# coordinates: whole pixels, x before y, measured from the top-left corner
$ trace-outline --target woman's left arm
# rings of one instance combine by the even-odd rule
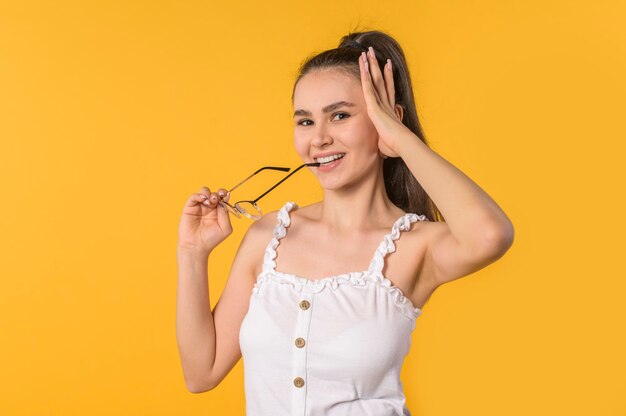
[[[384,67],[384,74],[379,67],[372,48],[367,54],[362,54],[359,62],[363,92],[369,116],[379,133],[379,151],[389,157],[401,157],[414,176],[445,217],[445,222],[432,222],[427,226],[433,231],[428,233],[428,237],[424,269],[431,271],[434,282],[438,285],[472,273],[495,261],[507,251],[513,242],[514,230],[511,222],[495,201],[465,174],[430,148],[402,123],[403,108],[395,102],[395,91],[390,60]]]
[[[396,150],[414,176],[445,217],[449,235],[446,237],[444,230],[438,239],[433,242],[431,249],[435,256],[441,251],[459,250],[462,248],[473,255],[498,258],[507,251],[513,241],[514,231],[512,223],[495,201],[464,173],[426,145],[413,134],[398,139]]]
[[[430,225],[432,233],[428,233],[428,238],[423,270],[428,270],[435,287],[471,274],[494,262],[503,255],[513,243],[514,231],[512,223],[492,198],[460,170],[431,149],[414,135],[407,136],[398,141],[397,151],[417,180],[445,217],[445,222],[432,222]]]

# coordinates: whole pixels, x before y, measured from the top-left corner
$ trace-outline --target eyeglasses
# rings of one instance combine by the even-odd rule
[[[241,200],[235,203],[234,206],[223,200],[219,202],[224,204],[228,210],[238,218],[240,218],[241,214],[251,219],[256,220],[260,219],[263,215],[263,214],[256,202],[275,188],[303,167],[308,166],[318,166],[322,163],[316,162],[311,163],[306,163],[300,166],[254,200]],[[283,167],[273,167],[270,166],[266,167],[262,167],[229,190],[228,192],[231,192],[252,177],[263,170],[267,169],[287,172],[291,168]]]

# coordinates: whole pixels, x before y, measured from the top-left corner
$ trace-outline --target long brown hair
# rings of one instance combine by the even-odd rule
[[[410,75],[405,56],[401,47],[395,39],[383,31],[371,30],[369,31],[353,31],[342,37],[337,47],[310,56],[305,59],[297,71],[291,98],[293,103],[295,88],[299,80],[305,75],[315,70],[332,68],[353,76],[360,82],[361,77],[358,61],[361,52],[372,46],[376,52],[378,64],[382,72],[387,58],[391,59],[392,63],[396,105],[400,104],[403,109],[403,118],[402,123],[407,127],[428,146],[417,115]],[[446,221],[434,203],[413,175],[401,157],[383,159],[383,173],[385,186],[388,197],[396,205],[406,212],[412,213],[423,214],[431,221]]]

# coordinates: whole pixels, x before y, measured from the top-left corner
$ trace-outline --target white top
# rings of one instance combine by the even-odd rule
[[[422,313],[382,273],[385,255],[395,251],[394,241],[417,220],[427,220],[425,215],[406,213],[393,224],[391,232],[384,236],[372,259],[368,270],[341,274],[314,280],[276,270],[276,247],[287,232],[286,227],[290,225],[289,211],[299,206],[294,202],[288,202],[277,212],[277,223],[265,252],[263,268],[253,288],[248,311],[243,320],[239,335],[240,346],[244,363],[244,381],[247,416],[383,416],[410,415],[400,379],[400,369],[409,350],[416,319]]]

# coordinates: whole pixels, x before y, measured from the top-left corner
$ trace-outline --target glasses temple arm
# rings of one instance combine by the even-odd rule
[[[314,163],[306,163],[300,166],[286,176],[280,181],[273,186],[260,196],[253,201],[251,202],[255,203],[260,200],[260,199],[271,191],[303,167],[308,166],[318,166],[320,165],[319,161]]]
[[[263,167],[259,169],[240,182],[229,190],[227,192],[231,192],[242,184],[253,176],[265,169],[268,169],[282,171],[287,172],[291,169],[290,168],[284,167],[275,167],[270,166],[266,167]]]

